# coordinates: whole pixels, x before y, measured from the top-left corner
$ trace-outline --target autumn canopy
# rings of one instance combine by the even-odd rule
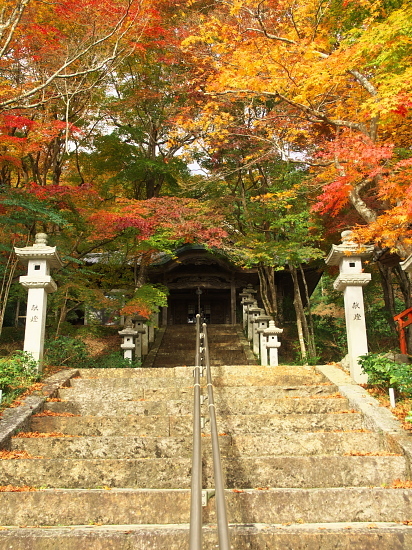
[[[133,290],[125,310],[147,314],[165,299],[162,289],[151,287],[146,270],[158,253],[171,252],[181,244],[194,242],[217,248],[239,265],[258,267],[266,309],[276,317],[279,312],[275,275],[277,269],[289,269],[293,277],[303,266],[321,260],[343,229],[353,229],[359,242],[375,244],[376,269],[382,278],[387,311],[394,316],[397,291],[403,298],[403,307],[410,307],[410,283],[398,263],[412,252],[412,151],[410,142],[412,110],[412,3],[400,0],[110,0],[72,1],[0,0],[0,247],[3,280],[1,322],[18,267],[12,253],[13,246],[24,246],[37,231],[45,231],[62,252],[64,263],[56,306],[64,318],[74,303],[104,304],[104,290],[120,284]],[[111,258],[98,273],[85,265],[84,260],[93,251]]]

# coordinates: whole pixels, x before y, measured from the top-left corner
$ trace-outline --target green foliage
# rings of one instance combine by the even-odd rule
[[[148,319],[153,312],[157,311],[159,307],[163,307],[167,306],[167,301],[168,289],[160,285],[145,284],[136,290],[132,299],[128,301],[122,309],[120,314],[127,315],[132,315],[137,313]]]
[[[92,360],[90,363],[90,367],[97,368],[135,368],[141,366],[141,361],[137,360],[124,359],[122,352],[118,351],[117,352],[113,352]]]
[[[90,357],[86,345],[82,340],[68,336],[60,336],[56,338],[45,342],[45,347],[44,360],[46,364],[53,366],[62,366],[76,368],[85,368],[89,367]]]
[[[316,348],[322,350],[322,362],[338,361],[347,354],[347,344],[345,319],[340,317],[335,317],[331,315],[315,315],[312,316],[314,325]]]
[[[0,358],[0,388],[4,393],[8,401],[10,401],[34,383],[38,378],[38,367],[37,363],[29,353],[21,351],[16,351],[14,354],[8,357]]]
[[[25,226],[29,228],[38,220],[47,221],[55,224],[59,226],[66,226],[67,222],[56,207],[31,195],[23,193],[19,190],[12,189],[8,189],[6,193],[0,197],[0,202],[3,207],[7,207],[7,214],[1,216],[1,224],[7,226],[10,230],[10,227]]]
[[[369,354],[360,357],[359,361],[364,372],[368,374],[368,384],[375,385],[386,388],[393,387],[402,393],[408,396],[412,396],[412,371],[410,363],[397,363],[386,354]]]
[[[128,368],[141,366],[141,362],[137,360],[132,361],[125,359],[120,351],[116,351],[97,357],[92,357],[88,350],[85,342],[79,338],[67,336],[60,336],[45,343],[45,363],[51,366],[62,366],[74,368]],[[96,327],[97,330],[103,327]]]

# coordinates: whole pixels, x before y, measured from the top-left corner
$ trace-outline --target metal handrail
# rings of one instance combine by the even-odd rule
[[[210,367],[209,352],[206,323],[202,323],[202,333],[200,329],[200,317],[199,313],[196,317],[196,352],[194,376],[194,405],[192,470],[189,550],[201,550],[202,544],[202,470],[201,447],[201,428],[200,407],[201,403],[200,392],[200,371],[203,365],[206,369],[211,434],[213,465],[215,484],[216,509],[219,546],[219,550],[230,550],[230,544],[221,460],[218,437],[211,371]]]
[[[196,315],[196,347],[194,377],[194,405],[193,428],[193,443],[192,466],[191,493],[190,523],[189,540],[189,550],[201,550],[202,544],[202,466],[201,443],[201,410],[200,387],[201,349],[200,316]]]
[[[207,334],[207,326],[205,322],[203,325],[205,361],[208,393],[208,405],[209,411],[212,446],[213,464],[215,487],[216,510],[218,531],[219,550],[230,550],[230,543],[224,487],[222,468],[221,457],[218,439],[218,434],[216,418],[216,410],[214,401],[213,388],[209,356],[209,350]]]

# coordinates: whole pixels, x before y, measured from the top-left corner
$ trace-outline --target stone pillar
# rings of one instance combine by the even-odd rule
[[[44,340],[47,306],[47,295],[57,290],[57,286],[50,275],[50,268],[55,267],[61,267],[62,263],[56,252],[56,247],[47,246],[47,235],[44,233],[37,233],[35,239],[35,245],[22,248],[15,248],[16,255],[19,259],[28,264],[27,276],[20,276],[20,282],[28,291],[24,346],[24,351],[31,353],[33,357],[38,363],[39,372],[42,368],[42,364],[44,345]]]
[[[241,302],[243,307],[243,329],[246,334],[247,328],[247,316],[248,306],[253,303],[254,303],[254,300],[253,295],[257,293],[257,292],[250,283],[247,288],[244,288],[242,293],[239,294],[241,298]]]
[[[261,310],[258,306],[256,301],[254,301],[248,308],[248,326],[247,337],[252,346],[253,342],[253,337],[254,319],[258,316],[260,315]]]
[[[146,323],[147,319],[143,317],[139,316],[134,319],[135,323],[135,329],[138,334],[136,340],[136,357],[138,352],[140,360],[148,354],[148,338],[147,327]]]
[[[256,308],[260,310],[259,311],[259,312],[253,314],[252,321],[253,325],[252,326],[252,345],[253,353],[257,356],[261,355],[260,354],[260,336],[258,332],[259,324],[259,319],[265,312],[265,310],[261,308]]]
[[[149,325],[148,326],[148,334],[149,344],[153,343],[155,339],[155,331],[157,327],[158,329],[159,317],[159,313],[157,312],[158,313],[153,313],[150,320],[151,321]]]
[[[230,297],[231,307],[231,314],[230,323],[233,325],[237,324],[236,323],[236,312],[237,314],[236,307],[236,289],[234,281],[232,277],[231,284],[230,293],[231,299]]]
[[[272,320],[272,317],[267,315],[261,314],[257,319],[258,324],[257,327],[257,332],[259,340],[259,350],[258,354],[260,358],[262,367],[263,365],[262,361],[264,352],[266,355],[266,337],[264,331],[268,326],[269,321]],[[267,364],[267,358],[266,361]]]
[[[364,308],[363,289],[371,280],[371,273],[362,273],[362,258],[370,257],[373,251],[373,246],[361,247],[351,240],[352,231],[343,231],[342,236],[342,244],[333,246],[325,262],[329,265],[338,265],[340,273],[334,284],[335,290],[343,291],[344,297],[348,352],[351,376],[356,383],[367,383],[367,374],[363,372],[358,361],[359,356],[367,354],[368,350]]]
[[[249,308],[253,306],[256,303],[250,294],[246,299],[243,300],[243,329],[246,336],[247,338],[248,336],[249,324]]]
[[[262,351],[261,366],[278,366],[278,348],[282,345],[278,340],[278,335],[283,333],[283,329],[277,328],[274,321],[270,319],[268,328],[264,329],[263,333],[265,337],[265,341],[262,347]]]
[[[120,347],[124,352],[124,359],[129,359],[131,362],[133,359],[133,350],[136,348],[134,340],[138,332],[133,328],[133,324],[130,317],[126,319],[124,330],[118,331],[118,333],[123,337],[123,341]]]

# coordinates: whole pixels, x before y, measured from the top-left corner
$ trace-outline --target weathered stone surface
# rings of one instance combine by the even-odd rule
[[[0,519],[1,525],[59,525],[86,525],[95,523],[104,524],[152,524],[161,523],[165,524],[184,523],[189,522],[190,506],[190,493],[189,489],[158,490],[126,489],[44,489],[37,491],[21,493],[5,492],[0,492]]]
[[[192,436],[168,437],[94,436],[92,437],[13,437],[11,444],[11,450],[25,450],[32,456],[44,455],[51,458],[142,458],[146,457],[167,458],[192,456]],[[234,457],[238,456],[341,455],[348,453],[381,453],[387,444],[384,437],[371,433],[340,433],[326,432],[322,433],[252,434],[219,437],[219,443],[222,456]],[[203,454],[210,456],[211,437],[203,437],[202,442]]]
[[[263,549],[278,550],[374,550],[382,548],[393,550],[404,550],[412,547],[412,528],[392,523],[384,524],[362,524],[346,523],[337,525],[320,523],[311,525],[271,525],[261,524],[236,526],[232,529],[231,542],[232,548],[238,550],[259,550]],[[83,550],[155,550],[163,549],[176,550],[187,548],[189,537],[189,525],[161,526],[150,526],[120,525],[118,526],[83,526],[75,528],[58,527],[49,529],[8,529],[0,532],[0,550],[28,550],[56,550],[57,539],[59,550],[72,550],[80,546]],[[217,536],[216,527],[204,527],[203,546],[205,550],[215,550],[217,546]]]
[[[0,492],[0,521],[2,525],[56,525],[104,524],[108,525],[123,524],[163,524],[188,523],[190,513],[190,489],[161,490],[125,489],[42,489],[38,491],[24,493]],[[229,523],[264,523],[268,524],[299,523],[375,522],[396,521],[402,522],[407,517],[412,517],[412,489],[359,488],[297,489],[285,488],[256,490],[226,491],[227,510]],[[203,511],[204,523],[216,523],[215,499],[211,498]]]
[[[329,456],[311,457],[293,456],[281,457],[250,457],[224,458],[222,462],[226,488],[275,487],[327,487],[378,486],[390,484],[396,479],[407,479],[407,471],[404,458],[399,456]],[[143,488],[186,488],[190,486],[191,459],[177,457],[175,458],[113,459],[33,459],[3,460],[0,464],[0,484],[18,486],[83,488],[114,487]],[[203,476],[204,487],[209,488],[214,486],[211,459],[205,461]]]
[[[102,384],[85,387],[78,385],[76,387],[60,389],[58,393],[58,397],[65,401],[81,402],[95,400],[110,401],[123,400],[142,399],[156,401],[164,401],[182,399],[190,399],[193,395],[193,379],[191,378],[187,385],[182,387],[162,387],[160,382],[159,387],[149,388],[142,386],[138,379],[125,379],[124,384],[118,384],[124,380],[119,378],[118,383],[112,386],[106,382]]]
[[[148,435],[167,436],[170,434],[170,421],[169,417],[163,416],[142,416],[112,417],[106,417],[86,416],[80,417],[36,416],[32,417],[30,427],[31,431],[46,432],[58,432],[69,435],[90,436],[116,436],[120,434],[132,436],[144,436]],[[189,417],[185,417],[189,423]]]
[[[122,416],[133,415],[137,416],[142,415],[166,415],[168,406],[166,402],[151,401],[147,401],[143,399],[107,401],[108,400],[97,400],[93,399],[82,401],[55,402],[46,404],[45,409],[59,413],[69,413],[78,415],[107,416],[113,416],[120,415]],[[186,408],[186,414],[189,414],[189,405]]]
[[[0,485],[65,488],[92,488],[107,487],[130,488],[188,488],[190,484],[191,458],[158,459],[154,458],[144,459],[34,459],[4,460],[0,462]]]
[[[234,455],[254,456],[298,455],[302,456],[311,455],[341,455],[352,452],[365,453],[378,453],[385,449],[387,443],[384,437],[374,433],[334,432],[314,433],[296,432],[275,434],[254,434],[236,435],[231,438],[231,447],[227,446],[222,452],[227,451]]]
[[[256,399],[235,397],[229,400],[217,394],[215,401],[220,415],[227,414],[236,415],[253,414],[305,414],[334,412],[343,411],[348,409],[348,401],[343,398],[334,398],[330,397],[320,398],[276,398]]]
[[[265,433],[281,432],[328,431],[355,430],[364,429],[363,418],[359,413],[334,413],[330,414],[326,413],[322,413],[318,414],[314,413],[308,415],[292,414],[236,415],[218,416],[217,421],[219,432],[224,432],[229,434],[258,432]],[[175,418],[171,418],[171,429],[176,433],[182,424],[184,425],[184,419]],[[209,422],[206,425],[206,433],[209,429]]]
[[[160,458],[191,457],[193,440],[192,436],[180,437],[144,437],[120,436],[96,437],[62,437],[40,438],[13,438],[11,449],[16,450],[27,450],[31,456],[40,456],[42,453],[49,458],[108,458],[112,459],[121,458]],[[225,436],[220,438],[221,450],[226,454],[230,453],[231,437]],[[211,439],[206,437],[203,442],[204,452],[210,454]]]

